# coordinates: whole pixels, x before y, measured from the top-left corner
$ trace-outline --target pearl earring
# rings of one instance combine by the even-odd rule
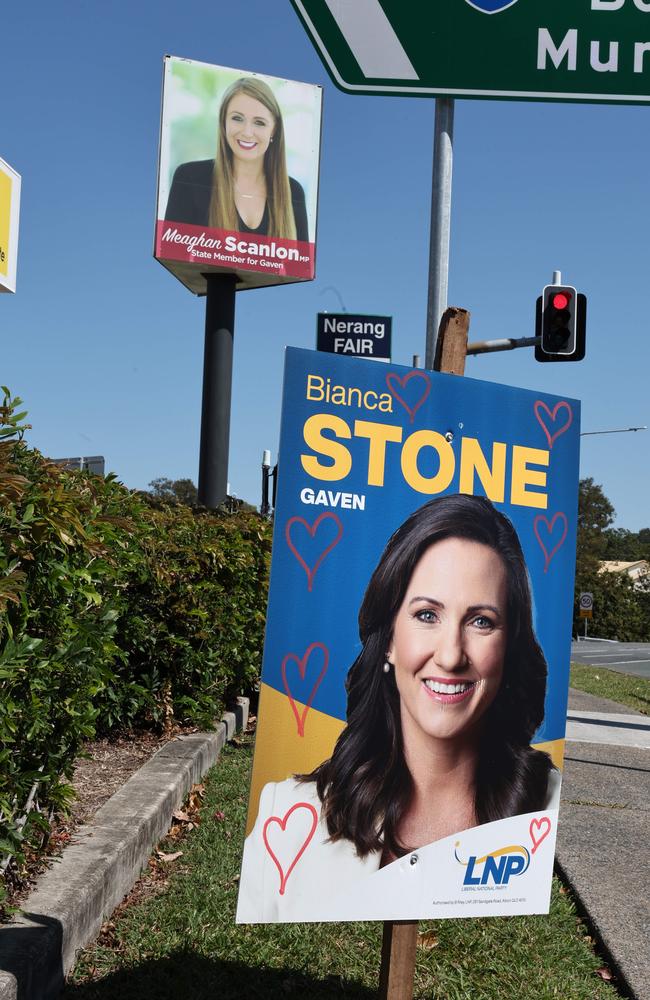
[[[386,660],[383,665],[383,672],[387,675],[390,671],[391,667],[390,661]]]

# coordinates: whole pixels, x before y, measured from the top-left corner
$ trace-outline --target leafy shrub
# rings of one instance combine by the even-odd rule
[[[66,781],[82,741],[93,734],[97,714],[96,697],[113,680],[112,665],[120,654],[113,638],[116,621],[125,608],[120,582],[128,569],[129,542],[141,504],[113,480],[66,472],[27,447],[22,439],[24,413],[14,412],[19,400],[12,401],[5,389],[0,428],[0,852],[19,853],[21,839],[31,828],[21,831],[18,821],[34,783],[38,783],[40,807],[64,807],[70,793]],[[30,824],[39,822],[39,813],[32,814]]]
[[[172,717],[208,724],[219,717],[228,701],[238,694],[250,691],[259,677],[265,617],[271,526],[256,514],[240,512],[231,515],[190,509],[183,505],[152,505],[144,516],[149,530],[140,540],[140,559],[127,590],[128,614],[119,620],[115,640],[123,654],[116,670],[117,683],[101,695],[102,719],[113,725],[115,717],[132,724],[144,714],[160,725]]]
[[[253,512],[206,512],[179,504],[168,505],[129,490],[115,480],[61,469],[24,443],[24,416],[5,388],[0,415],[0,853],[21,860],[21,844],[48,830],[47,816],[51,809],[65,809],[72,793],[67,782],[84,739],[137,723],[165,727],[175,718],[211,725],[232,696],[250,690],[257,681],[263,637],[271,526]],[[36,807],[23,827],[26,803],[34,800]]]

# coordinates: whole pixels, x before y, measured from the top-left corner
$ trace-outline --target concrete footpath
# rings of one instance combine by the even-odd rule
[[[558,866],[592,925],[623,993],[637,1000],[650,999],[650,873],[646,846],[650,805],[650,719],[616,704],[578,692],[570,692],[566,758],[556,856]],[[166,745],[99,810],[91,823],[77,831],[73,842],[27,900],[22,917],[0,929],[0,1000],[56,1000],[66,975],[73,965],[76,952],[95,938],[103,922],[132,886],[155,845],[167,832],[173,811],[181,803],[193,782],[199,781],[216,760],[223,745],[246,720],[249,706],[243,698],[236,714],[229,713],[215,733],[182,737]]]
[[[650,870],[647,841],[650,828],[650,718],[612,702],[577,691],[570,691],[564,776],[562,788],[556,858],[561,875],[570,886],[589,919],[617,977],[619,989],[637,1000],[650,999]]]

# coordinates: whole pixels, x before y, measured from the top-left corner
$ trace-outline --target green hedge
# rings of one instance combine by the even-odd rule
[[[128,613],[119,619],[115,640],[122,654],[115,684],[105,689],[100,698],[103,724],[135,723],[145,716],[161,726],[172,716],[208,725],[237,694],[250,692],[258,680],[261,660],[270,550],[270,527],[267,521],[252,513],[214,515],[179,504],[148,509],[145,520],[147,529],[140,541],[140,560],[126,591]]]
[[[131,492],[111,477],[103,478],[62,470],[24,443],[24,416],[5,388],[0,415],[0,853],[21,860],[21,844],[46,833],[49,810],[65,807],[71,795],[67,780],[84,738],[140,724],[163,728],[175,720],[207,725],[219,717],[229,697],[249,691],[257,680],[263,636],[271,526],[254,513],[216,513],[157,503],[145,494]],[[37,788],[36,806],[22,831],[20,820],[33,787]]]

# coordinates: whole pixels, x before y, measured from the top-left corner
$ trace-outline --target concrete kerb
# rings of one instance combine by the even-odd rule
[[[92,821],[76,830],[72,843],[41,878],[36,889],[28,897],[19,916],[9,924],[0,927],[0,1000],[55,1000],[63,987],[65,976],[73,966],[76,953],[96,937],[103,922],[131,889],[155,846],[168,831],[174,810],[182,803],[192,784],[198,782],[216,761],[225,743],[247,725],[249,702],[248,698],[238,698],[234,711],[227,712],[214,732],[178,737],[165,745],[127,781],[96,814]]]

